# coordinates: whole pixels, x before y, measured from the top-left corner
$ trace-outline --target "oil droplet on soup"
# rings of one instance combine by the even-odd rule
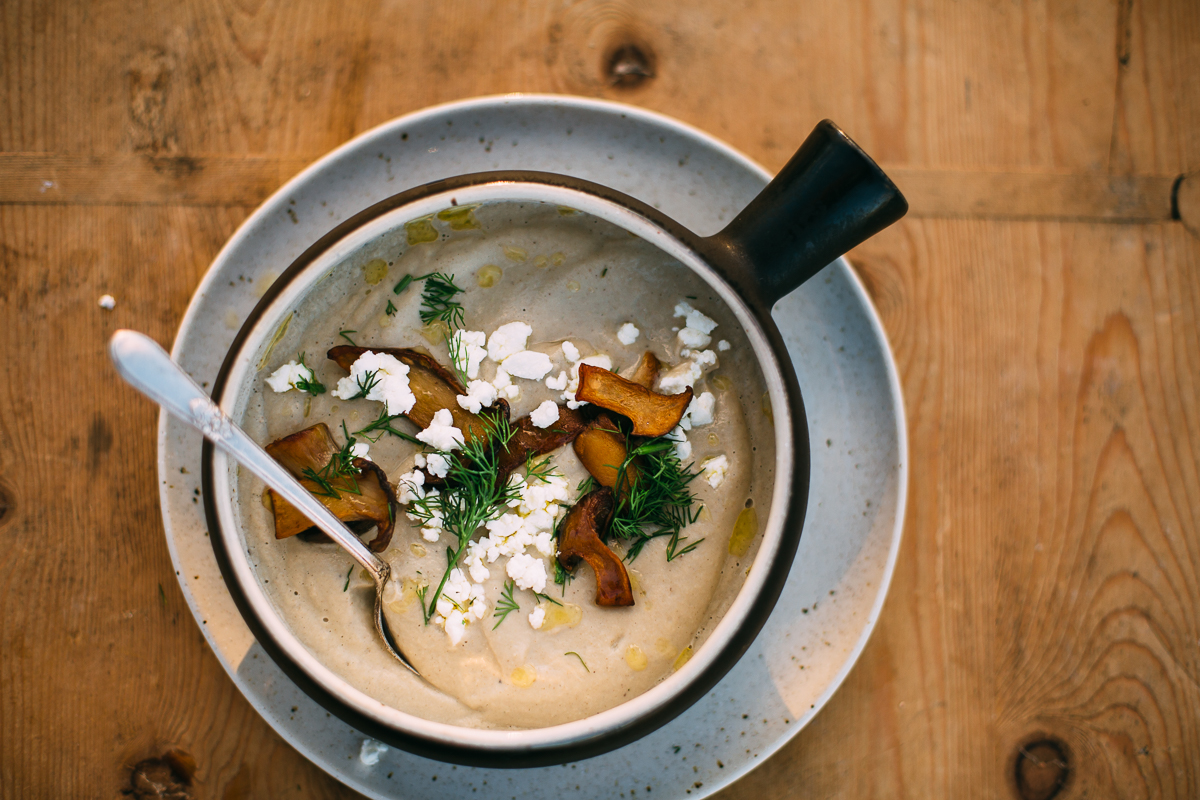
[[[580,606],[565,602],[562,606],[552,605],[546,610],[541,631],[547,631],[562,625],[569,627],[575,627],[582,619],[583,612]]]
[[[643,671],[648,665],[648,659],[644,651],[638,645],[629,645],[626,650],[625,655],[625,659],[629,667],[635,671]]]
[[[580,290],[580,285],[577,281],[571,280],[566,284],[566,288],[572,292],[576,292]]]
[[[692,655],[692,647],[689,645],[680,652],[673,665],[673,671],[677,671],[683,667],[690,659]]]
[[[515,685],[522,688],[526,688],[532,685],[537,679],[537,673],[535,668],[529,664],[515,668],[510,675],[511,682]]]
[[[476,279],[479,286],[485,288],[490,288],[500,281],[503,275],[503,271],[499,266],[492,264],[486,264],[477,271],[476,275]]]
[[[534,266],[540,269],[548,267],[549,262],[548,256],[543,255],[539,255],[534,258]]]
[[[710,377],[713,387],[721,391],[727,391],[733,387],[733,381],[724,375],[715,375]]]
[[[481,226],[474,214],[474,210],[479,206],[477,204],[451,207],[437,213],[437,218],[448,223],[451,230],[459,231],[463,230],[480,229]]]
[[[362,266],[364,278],[367,284],[371,285],[375,285],[381,282],[386,276],[388,268],[385,260],[376,258],[369,261]]]
[[[528,256],[527,251],[523,248],[515,246],[509,246],[507,245],[502,247],[505,257],[514,262],[522,262],[526,261]]]
[[[414,556],[419,558],[424,557],[427,553],[426,547],[418,542],[412,542],[410,545],[410,550]]]
[[[746,555],[749,550],[758,529],[757,513],[753,506],[742,510],[737,517],[729,543],[728,550],[730,554],[740,558]]]
[[[405,223],[405,227],[407,243],[411,246],[417,244],[438,241],[439,235],[432,223],[432,217],[425,217]]]

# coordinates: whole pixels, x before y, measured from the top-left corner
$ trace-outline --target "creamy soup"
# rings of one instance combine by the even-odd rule
[[[572,401],[572,376],[584,360],[627,371],[648,350],[663,363],[661,393],[679,392],[689,373],[696,397],[711,396],[677,450],[699,475],[690,483],[699,517],[683,529],[676,550],[696,546],[668,561],[669,537],[651,539],[627,565],[635,605],[617,608],[596,606],[596,577],[584,562],[564,586],[553,583],[553,558],[532,545],[522,551],[550,576],[539,593],[513,585],[506,554],[460,573],[484,606],[469,614],[460,641],[449,635],[444,614],[427,622],[418,591],[437,586],[447,568],[447,548],[458,541],[446,531],[436,540],[402,512],[384,558],[392,565],[393,582],[385,596],[385,615],[401,649],[422,675],[420,679],[395,663],[377,639],[371,620],[374,585],[336,544],[274,538],[273,518],[258,479],[239,471],[235,506],[257,576],[280,614],[313,655],[356,687],[389,706],[435,721],[489,729],[540,727],[573,721],[613,707],[651,688],[687,661],[734,598],[757,549],[757,520],[767,517],[774,457],[765,385],[748,342],[732,314],[703,280],[654,246],[598,218],[549,205],[496,202],[413,222],[360,248],[322,279],[296,308],[240,402],[243,425],[263,444],[324,421],[339,443],[380,416],[383,402],[334,397],[334,389],[347,372],[324,355],[338,344],[425,350],[445,366],[451,363],[443,330],[420,323],[422,282],[393,291],[406,275],[450,274],[462,289],[463,329],[489,336],[506,323],[523,322],[532,330],[521,350],[544,354],[552,368],[543,378],[496,380],[500,364],[490,356],[478,361],[475,379],[500,384],[514,420],[549,402]],[[356,436],[394,485],[412,475],[422,449],[399,437]],[[557,519],[578,500],[587,473],[569,444],[549,454],[552,473],[566,483]],[[295,389],[276,393],[265,380],[301,354],[327,391],[315,396]],[[628,543],[609,539],[616,555],[627,556]],[[393,426],[414,435],[419,429],[400,418]]]

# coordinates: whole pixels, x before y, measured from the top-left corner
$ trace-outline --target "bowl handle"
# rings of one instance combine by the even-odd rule
[[[830,120],[822,120],[780,172],[725,229],[706,240],[712,258],[728,272],[727,276],[746,299],[769,311],[775,302],[809,279],[842,254],[904,216],[909,207],[906,199],[875,162]]]

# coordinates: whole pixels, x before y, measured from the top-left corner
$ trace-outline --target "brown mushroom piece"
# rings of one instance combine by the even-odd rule
[[[513,434],[499,458],[499,479],[504,482],[512,471],[525,464],[528,458],[546,454],[570,443],[588,427],[588,422],[584,415],[577,411],[559,405],[559,416],[556,422],[544,428],[536,427],[528,415],[519,419],[513,423]]]
[[[578,501],[568,513],[559,532],[558,543],[558,562],[565,569],[572,572],[581,559],[586,561],[595,573],[597,584],[596,605],[611,607],[634,606],[634,599],[628,574],[622,562],[601,540],[600,532],[612,515],[614,503],[612,491],[607,487],[594,490]]]
[[[463,432],[464,437],[469,440],[476,436],[487,435],[488,427],[479,415],[473,414],[458,406],[457,397],[468,393],[455,375],[427,354],[407,348],[375,348],[341,345],[329,349],[327,356],[349,373],[353,364],[363,353],[370,352],[390,355],[409,366],[409,386],[416,398],[412,408],[405,416],[422,429],[428,428],[437,411],[447,409],[451,412],[454,426]],[[508,414],[508,403],[501,399],[493,407],[496,413]]]
[[[356,458],[350,463],[360,471],[358,475],[335,476],[327,480],[333,491],[304,476],[306,468],[320,475],[340,451],[326,424],[320,423],[266,445],[266,451],[290,472],[336,516],[357,532],[362,533],[374,526],[379,531],[368,545],[373,552],[382,552],[389,544],[394,528],[397,499],[384,471],[374,463],[364,458]],[[313,523],[289,502],[268,488],[274,518],[276,539],[283,539],[315,529]]]
[[[628,417],[634,424],[632,434],[640,436],[655,437],[664,435],[677,426],[693,397],[693,390],[689,387],[682,393],[674,395],[662,395],[608,370],[583,363],[579,370],[579,386],[575,398]]]
[[[649,390],[657,379],[661,369],[661,363],[651,351],[646,351],[626,377],[630,381]]]
[[[573,443],[573,449],[583,465],[596,481],[602,486],[615,490],[620,479],[620,470],[628,455],[625,436],[621,433],[613,419],[606,414],[601,414],[576,436]],[[629,463],[625,470],[625,484],[620,491],[624,494],[629,484],[637,480],[637,469],[635,463]]]

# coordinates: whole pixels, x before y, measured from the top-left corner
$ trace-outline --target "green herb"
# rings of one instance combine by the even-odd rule
[[[339,331],[339,335],[347,341],[352,346],[357,346],[355,342],[347,335],[358,332],[354,330],[343,330]]]
[[[346,592],[348,589],[350,578],[354,568],[353,563],[349,569],[346,576],[343,592]]]
[[[690,299],[694,300],[697,299],[697,296],[688,295],[684,297],[688,298],[686,299]]]
[[[347,433],[344,420],[341,426],[347,442],[342,449],[332,455],[329,462],[319,471],[307,466],[301,473],[302,477],[317,485],[317,490],[313,491],[314,495],[338,499],[341,492],[358,495],[362,495],[357,480],[358,470],[353,464],[352,447],[357,441]]]
[[[397,313],[397,309],[393,302],[389,300],[386,308],[385,309],[385,314],[389,316],[393,316]]]
[[[514,600],[513,593],[516,584],[511,579],[505,584],[500,601],[498,599],[493,616],[499,619],[493,627],[493,631],[504,621],[509,613],[519,610],[519,604]]]
[[[451,463],[446,478],[446,486],[440,494],[414,500],[410,505],[409,512],[420,525],[440,514],[442,528],[454,537],[456,546],[447,548],[447,566],[426,610],[426,623],[452,571],[457,566],[474,534],[483,524],[498,517],[507,510],[507,503],[520,497],[519,487],[510,481],[498,482],[500,453],[516,432],[506,417],[482,416],[485,435],[477,435],[466,441]],[[544,479],[549,472],[548,460],[536,463],[528,460],[528,479]]]
[[[421,300],[422,306],[419,317],[426,326],[437,320],[443,321],[453,330],[462,328],[464,321],[464,310],[462,305],[453,299],[458,294],[464,291],[454,283],[454,276],[436,272],[421,277],[425,282]]]
[[[316,396],[325,392],[326,388],[323,384],[315,380],[315,372],[305,364],[305,353],[299,353],[299,365],[308,370],[309,374],[313,376],[312,380],[301,379],[294,382],[293,384],[298,390],[306,392],[313,396]]]
[[[566,656],[575,656],[581,663],[584,667],[586,671],[590,673],[590,669],[587,667],[586,663],[580,655],[576,652],[572,651],[569,651],[563,654]]]
[[[533,593],[536,597],[540,599],[561,607],[561,603],[545,594],[539,593],[535,591]]]
[[[610,535],[631,542],[624,560],[632,562],[638,555],[647,542],[662,536],[670,536],[665,556],[669,562],[695,549],[704,539],[691,542],[680,533],[684,527],[695,522],[702,508],[691,511],[695,498],[688,486],[700,473],[682,465],[675,452],[674,441],[659,436],[636,445],[626,433],[627,457],[619,467],[616,482],[615,512],[608,529]],[[625,479],[626,472],[636,458],[639,462],[637,480],[630,482]]]
[[[379,384],[380,380],[377,370],[371,370],[360,375],[356,380],[359,390],[347,400],[352,400],[361,398],[365,399],[372,390]]]
[[[562,595],[565,599],[565,592],[567,585],[575,576],[562,567],[557,558],[551,559],[554,572],[554,584],[562,586]],[[556,527],[555,538],[557,539],[558,532]]]
[[[362,429],[357,430],[354,434],[359,435],[373,443],[377,442],[386,433],[419,446],[425,446],[425,443],[414,436],[392,427],[391,423],[405,415],[387,415],[386,409],[382,409],[378,418]],[[377,434],[373,437],[369,436],[373,433]]]
[[[393,287],[393,293],[397,295],[402,293],[415,281],[419,279],[410,274],[405,276]]]
[[[601,278],[605,277],[608,271],[608,267],[606,267],[602,269],[600,276]]]
[[[430,615],[426,611],[426,605],[425,601],[428,588],[428,584],[418,586],[415,592],[421,604],[423,615],[427,621]],[[421,574],[419,571],[417,574]]]

